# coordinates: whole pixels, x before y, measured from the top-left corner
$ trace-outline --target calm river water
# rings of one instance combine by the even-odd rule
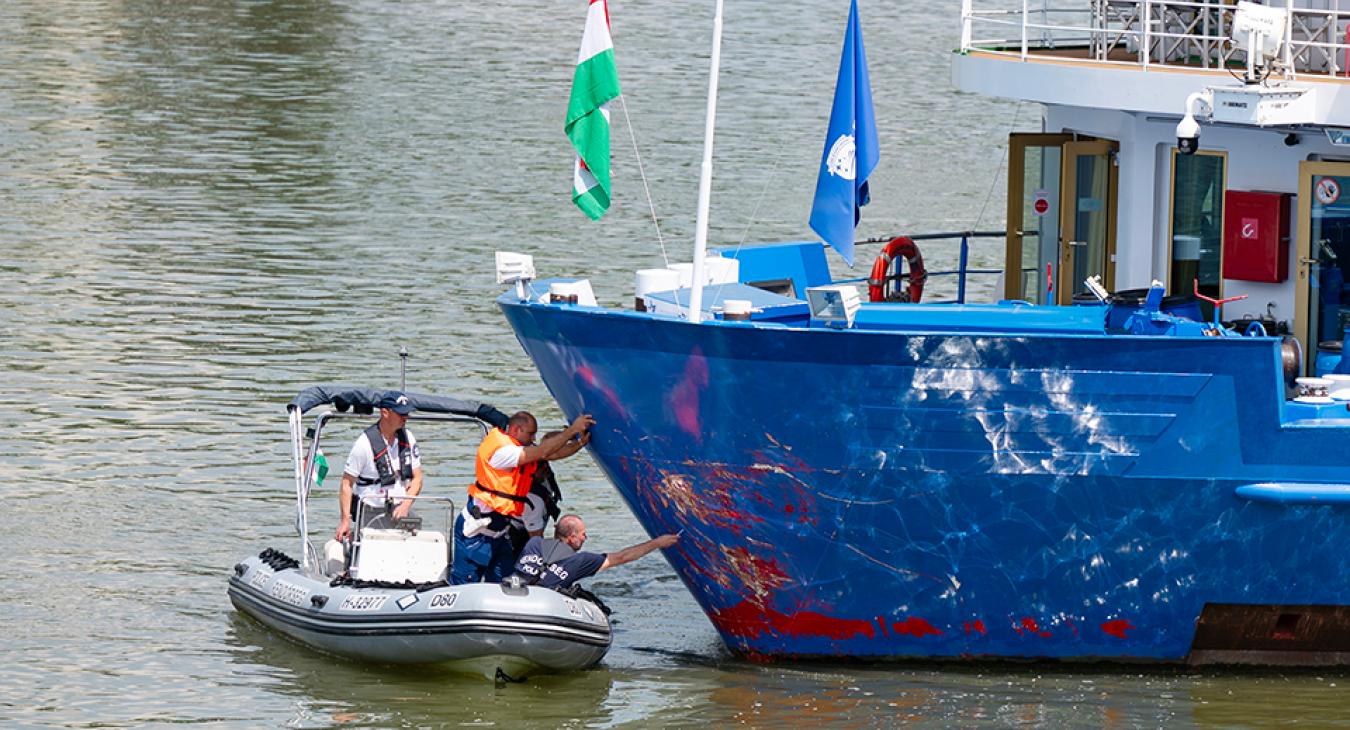
[[[10,579],[0,598],[0,723],[6,726],[121,727],[178,724],[316,727],[757,725],[1255,725],[1290,721],[1347,722],[1346,676],[859,666],[762,666],[734,661],[665,562],[655,557],[607,574],[592,585],[617,611],[616,647],[598,670],[501,687],[428,669],[364,668],[291,645],[233,612],[224,592],[230,566],[267,545],[295,552],[283,404],[301,387],[320,382],[398,383],[398,346],[410,348],[410,389],[458,393],[561,420],[494,305],[493,251],[532,252],[542,275],[590,273],[602,300],[628,301],[633,270],[687,257],[693,228],[711,20],[711,3],[613,3],[613,27],[631,124],[661,227],[656,236],[622,108],[615,108],[616,207],[602,223],[589,223],[570,203],[571,152],[560,128],[585,10],[582,0],[510,0],[489,4],[372,0],[6,0],[0,7],[0,432],[5,483],[0,548]],[[1002,226],[1002,140],[1011,129],[1037,130],[1040,110],[950,92],[947,60],[958,35],[955,5],[902,0],[862,6],[883,148],[862,235]],[[714,245],[803,237],[848,3],[761,0],[728,3],[711,238]],[[644,538],[600,473],[582,456],[561,466],[568,506],[589,516],[592,544],[612,549]],[[423,434],[430,492],[462,495],[473,443]],[[336,514],[332,483],[314,499],[315,530],[329,530]],[[934,246],[929,268],[943,268],[954,252]],[[976,263],[998,260],[996,244],[981,245]]]

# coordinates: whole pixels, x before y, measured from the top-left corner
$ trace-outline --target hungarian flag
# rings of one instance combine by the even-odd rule
[[[565,131],[577,153],[574,171],[573,201],[591,220],[598,220],[608,210],[611,198],[609,101],[621,95],[605,0],[590,0],[586,22],[565,123]]]

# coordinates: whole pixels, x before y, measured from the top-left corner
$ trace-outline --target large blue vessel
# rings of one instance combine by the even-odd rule
[[[1227,3],[1085,3],[1070,26],[1051,25],[1043,11],[1072,3],[1035,3],[1031,11],[982,10],[966,0],[953,75],[959,88],[1044,103],[1043,132],[1013,136],[1002,301],[987,303],[850,303],[848,282],[832,281],[820,242],[737,248],[716,261],[644,281],[681,281],[666,291],[639,284],[635,309],[593,306],[587,281],[524,281],[497,301],[566,417],[595,414],[594,457],[650,534],[685,531],[669,560],[733,651],[749,657],[982,658],[1298,664],[1350,664],[1350,584],[1340,554],[1350,542],[1350,379],[1333,372],[1350,302],[1339,262],[1350,260],[1350,215],[1338,198],[1350,175],[1338,122],[1350,128],[1350,98],[1337,97],[1346,13],[1296,1],[1279,33],[1230,43],[1235,9]],[[1092,276],[1118,294],[1101,299],[1078,286]],[[1217,313],[1204,299],[1246,294]],[[1334,18],[1330,29],[1310,30],[1311,16]],[[1246,62],[1248,84],[1229,78]]]

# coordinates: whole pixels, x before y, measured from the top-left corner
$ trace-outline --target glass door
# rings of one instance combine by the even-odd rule
[[[1085,291],[1084,281],[1091,276],[1100,276],[1103,284],[1109,291],[1113,288],[1117,173],[1114,158],[1115,142],[1103,140],[1066,142],[1063,146],[1063,160],[1061,176],[1064,193],[1061,197],[1059,264],[1056,278],[1050,283],[1055,303],[1069,305],[1075,293]]]
[[[1227,152],[1203,150],[1187,155],[1174,149],[1172,156],[1172,189],[1171,193],[1169,293],[1175,295],[1191,295],[1197,288],[1201,294],[1214,299],[1222,298],[1222,244]],[[1212,319],[1213,306],[1203,300],[1200,305],[1205,321]]]
[[[1009,165],[1007,207],[1007,240],[1003,298],[1013,300],[1024,300],[1039,304],[1050,302],[1048,269],[1053,270],[1059,260],[1062,157],[1062,147],[1072,140],[1072,136],[1063,134],[1028,134],[1014,133],[1009,137]]]
[[[1321,343],[1342,342],[1344,329],[1350,322],[1350,293],[1346,285],[1350,267],[1350,163],[1322,162],[1301,162],[1298,201],[1298,228],[1295,290],[1297,319],[1294,329],[1304,352],[1309,371]]]

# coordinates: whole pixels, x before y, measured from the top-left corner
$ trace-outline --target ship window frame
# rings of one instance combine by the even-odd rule
[[[1219,290],[1216,298],[1220,299],[1224,298],[1225,284],[1222,269],[1224,219],[1227,214],[1226,194],[1229,189],[1228,183],[1229,167],[1228,152],[1224,150],[1197,150],[1192,156],[1204,156],[1217,157],[1221,159],[1220,185],[1218,195],[1220,211],[1217,227],[1218,232],[1219,272],[1218,280]],[[1166,249],[1166,274],[1164,279],[1168,284],[1169,290],[1175,262],[1174,254],[1176,218],[1177,161],[1182,155],[1178,147],[1172,146],[1169,176],[1168,211]],[[1193,295],[1193,290],[1187,291],[1168,291],[1174,295]]]

